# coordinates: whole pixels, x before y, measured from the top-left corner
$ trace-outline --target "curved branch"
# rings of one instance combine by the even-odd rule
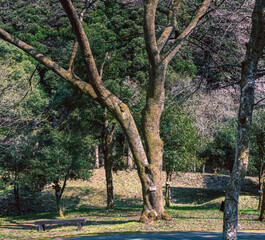
[[[97,95],[90,84],[82,80],[78,77],[77,76],[72,74],[68,71],[61,67],[53,61],[46,57],[42,54],[36,51],[33,47],[22,41],[16,38],[11,36],[9,33],[4,30],[0,28],[0,38],[18,47],[31,56],[40,63],[42,64],[48,68],[67,81],[71,83],[79,88],[86,94],[95,99],[97,99]]]

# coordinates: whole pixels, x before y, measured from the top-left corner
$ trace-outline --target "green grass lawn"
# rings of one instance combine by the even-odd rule
[[[37,233],[37,227],[33,225],[34,220],[58,218],[57,213],[54,209],[54,199],[52,189],[44,190],[39,200],[45,202],[45,208],[39,210],[41,212],[19,216],[12,216],[0,218],[0,239],[38,239],[78,235],[87,235],[113,233],[178,231],[221,231],[223,213],[219,211],[221,201],[224,200],[224,189],[210,189],[199,185],[199,179],[201,175],[189,175],[176,178],[172,183],[172,203],[171,207],[167,209],[172,218],[172,221],[160,221],[148,224],[143,224],[138,222],[141,212],[141,187],[135,170],[129,173],[123,172],[114,175],[115,209],[111,210],[105,209],[105,187],[103,170],[96,170],[90,181],[73,181],[69,182],[63,201],[65,218],[86,217],[87,221],[81,232],[77,232],[77,226],[48,226],[44,233]],[[258,197],[251,194],[245,193],[240,197],[239,204],[239,230],[265,230],[265,223],[257,221],[259,213],[256,209],[258,202]],[[189,177],[196,179],[198,180],[191,186]]]

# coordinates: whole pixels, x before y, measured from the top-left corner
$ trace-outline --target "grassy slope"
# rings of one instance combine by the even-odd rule
[[[142,224],[138,222],[141,211],[141,188],[136,171],[128,173],[124,171],[114,174],[114,188],[116,209],[109,211],[105,209],[105,192],[104,171],[101,169],[95,171],[93,176],[90,181],[75,181],[69,182],[63,201],[63,205],[66,218],[82,217],[86,217],[88,221],[85,225],[81,234],[85,234],[132,232],[169,231],[222,231],[222,212],[219,211],[220,204],[224,197],[224,187],[228,177],[224,176],[215,177],[211,175],[191,174],[181,174],[175,177],[172,182],[172,205],[168,210],[173,220],[169,222],[159,221],[155,223],[147,224]],[[56,218],[56,211],[44,212],[53,208],[54,204],[52,189],[47,189],[42,194],[42,207],[43,213],[34,214],[30,214],[18,217],[12,217],[0,218],[0,239],[16,239],[49,238],[54,237],[80,234],[81,233],[76,231],[76,226],[50,226],[45,233],[38,233],[36,227],[32,224],[34,220]],[[257,221],[258,215],[257,206],[259,197],[246,193],[240,197],[239,206],[239,230],[265,229],[265,224]],[[246,188],[251,190],[254,186],[249,179]]]

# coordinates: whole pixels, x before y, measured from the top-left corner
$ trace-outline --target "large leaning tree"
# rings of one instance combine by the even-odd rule
[[[85,94],[89,96],[108,109],[120,124],[127,139],[135,161],[142,186],[143,203],[144,205],[140,221],[144,222],[161,219],[169,220],[170,218],[164,208],[164,204],[162,188],[162,166],[163,144],[159,132],[160,119],[164,106],[165,91],[164,87],[167,69],[168,65],[205,14],[210,5],[211,0],[203,0],[191,21],[187,25],[178,23],[178,14],[184,1],[180,0],[173,1],[168,8],[167,5],[160,7],[158,3],[163,1],[155,0],[146,0],[143,2],[144,6],[144,33],[146,48],[149,60],[149,85],[147,91],[146,104],[142,114],[142,127],[144,139],[141,138],[134,119],[128,107],[125,103],[106,88],[98,70],[90,46],[89,41],[86,35],[81,21],[74,6],[70,0],[59,0],[70,21],[71,25],[80,47],[87,73],[89,77],[88,79],[81,79],[71,70],[67,70],[37,51],[31,46],[11,35],[3,29],[0,29],[0,38],[20,48],[65,80],[76,86]],[[159,26],[159,32],[156,23],[156,13],[157,9],[166,14],[168,21],[165,27]],[[180,29],[178,25],[182,25]]]
[[[244,61],[242,63],[242,68],[240,86],[241,90],[240,103],[238,117],[238,123],[236,139],[237,141],[235,159],[233,169],[227,186],[227,190],[225,198],[224,220],[223,225],[223,240],[236,240],[237,238],[238,201],[241,187],[246,174],[249,159],[250,133],[254,101],[255,80],[257,79],[257,72],[259,65],[259,63],[264,53],[265,41],[265,0],[256,0],[252,17],[252,27],[249,41],[247,45],[246,53]]]

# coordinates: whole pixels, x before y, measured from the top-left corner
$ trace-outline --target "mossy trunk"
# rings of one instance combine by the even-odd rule
[[[143,122],[142,122],[147,153],[148,163],[145,167],[143,175],[144,176],[143,188],[143,192],[144,206],[140,220],[142,222],[146,222],[160,219],[169,220],[169,216],[164,208],[164,198],[162,188],[162,174],[163,152],[163,143],[160,137],[159,129],[160,119],[164,106],[164,99],[165,93],[164,86],[166,70],[166,66],[162,64],[150,67],[149,79],[150,77],[150,83],[147,96],[145,109],[143,111]]]

